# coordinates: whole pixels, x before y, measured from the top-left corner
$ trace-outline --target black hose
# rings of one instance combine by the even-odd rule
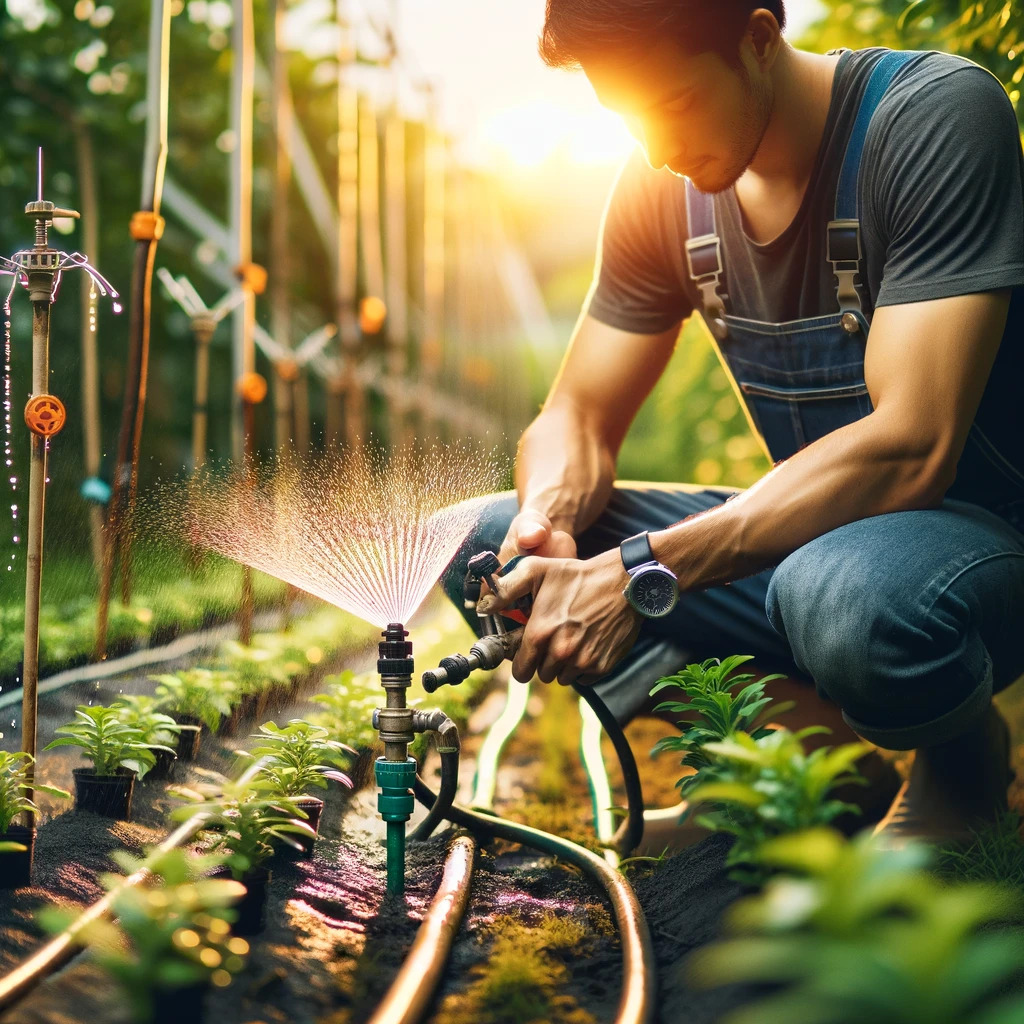
[[[615,1024],[648,1024],[654,1016],[656,989],[655,961],[646,919],[631,887],[621,873],[610,867],[606,861],[577,844],[534,828],[505,820],[498,817],[470,810],[453,803],[447,813],[449,820],[466,828],[527,846],[558,857],[581,868],[603,885],[612,905],[621,938],[624,963],[623,988]],[[433,807],[439,798],[417,775],[414,784],[415,795],[425,806]]]
[[[642,841],[644,828],[644,802],[641,782],[634,754],[622,728],[603,700],[592,686],[573,684],[575,690],[589,705],[610,738],[619,761],[623,776],[626,793],[628,812],[627,818],[616,832],[613,842],[619,853],[625,855],[634,850]]]
[[[423,821],[411,832],[409,838],[413,841],[423,841],[428,840],[434,830],[448,815],[457,792],[458,785],[459,751],[441,750],[441,783],[437,797]]]

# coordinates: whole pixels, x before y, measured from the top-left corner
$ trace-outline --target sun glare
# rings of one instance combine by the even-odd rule
[[[591,166],[619,162],[635,144],[619,117],[601,108],[579,110],[538,100],[501,110],[491,115],[483,125],[483,142],[498,161],[535,169],[556,155],[563,156],[577,164]]]

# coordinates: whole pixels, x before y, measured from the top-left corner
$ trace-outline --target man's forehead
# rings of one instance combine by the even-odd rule
[[[637,113],[677,96],[688,89],[697,87],[706,76],[715,60],[715,55],[711,53],[694,54],[685,52],[675,41],[660,41],[628,61],[610,59],[585,61],[583,68],[601,104],[610,109],[624,113]]]

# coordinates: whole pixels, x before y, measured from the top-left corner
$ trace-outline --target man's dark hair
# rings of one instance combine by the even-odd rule
[[[539,52],[545,63],[554,68],[575,69],[591,59],[628,61],[640,57],[648,46],[667,37],[675,39],[683,51],[689,53],[716,52],[732,65],[737,64],[739,43],[752,11],[762,8],[772,12],[781,27],[785,26],[784,0],[661,0],[547,0],[545,22],[539,41]]]

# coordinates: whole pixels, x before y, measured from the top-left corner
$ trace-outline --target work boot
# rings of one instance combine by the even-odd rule
[[[907,781],[901,787],[889,811],[874,830],[874,834],[883,845],[897,849],[914,839],[946,845],[966,844],[972,840],[974,830],[992,823],[1007,811],[1007,788],[1016,776],[1010,766],[1011,739],[1008,725],[993,705],[984,719],[969,731],[945,743],[917,749]]]

